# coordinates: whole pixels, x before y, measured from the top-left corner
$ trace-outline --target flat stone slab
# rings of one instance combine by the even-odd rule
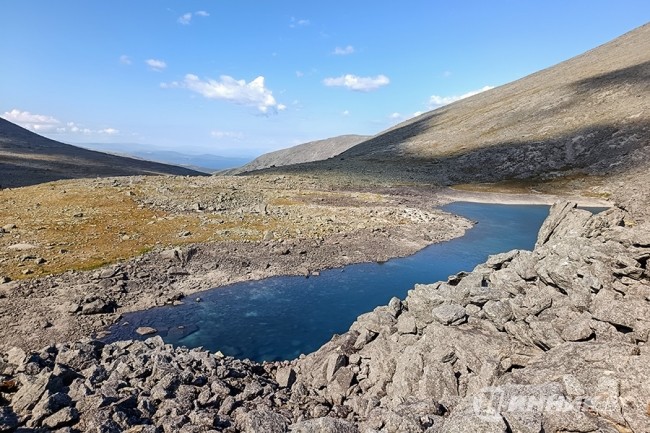
[[[138,327],[135,332],[140,335],[149,335],[154,334],[158,332],[157,329],[150,327]]]
[[[37,248],[37,246],[32,244],[26,243],[18,243],[20,244],[16,244],[8,246],[7,249],[17,251],[22,251]]]

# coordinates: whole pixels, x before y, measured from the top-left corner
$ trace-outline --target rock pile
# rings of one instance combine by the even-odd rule
[[[594,216],[567,203],[555,205],[540,232],[535,251],[514,251],[494,256],[471,272],[458,274],[445,282],[416,286],[404,301],[394,298],[389,304],[359,317],[347,333],[337,336],[313,354],[291,362],[254,364],[195,349],[173,348],[155,337],[144,342],[125,341],[107,345],[89,340],[49,347],[29,355],[18,349],[9,350],[0,361],[0,432],[22,427],[55,431],[138,432],[346,432],[645,432],[650,430],[650,353],[647,346],[650,330],[650,224],[634,222],[628,213],[616,208]]]

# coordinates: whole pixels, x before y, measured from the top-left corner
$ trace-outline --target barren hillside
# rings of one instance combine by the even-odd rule
[[[273,167],[279,167],[294,164],[324,160],[335,156],[370,138],[369,136],[353,135],[344,135],[321,140],[313,141],[288,148],[264,154],[244,166],[235,169],[224,171],[223,174],[233,175]]]
[[[180,167],[96,152],[65,144],[38,135],[10,122],[0,118],[0,184],[4,187],[17,187],[37,184],[56,180],[67,179],[134,175],[202,175],[202,173]]]
[[[645,25],[610,42],[574,58],[514,82],[457,102],[409,120],[350,149],[334,159],[283,169],[301,172],[324,172],[407,180],[426,180],[442,184],[493,182],[516,179],[546,180],[560,177],[618,173],[647,165],[650,149],[650,25]]]

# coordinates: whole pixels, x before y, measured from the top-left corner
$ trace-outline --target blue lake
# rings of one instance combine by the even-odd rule
[[[358,316],[388,302],[393,295],[403,299],[415,283],[430,283],[442,280],[455,273],[471,270],[490,255],[515,249],[532,249],[539,229],[550,208],[544,205],[508,205],[456,202],[442,208],[447,211],[464,216],[479,223],[462,237],[448,242],[432,245],[408,257],[392,259],[383,263],[364,263],[322,271],[320,275],[310,277],[284,276],[239,283],[202,292],[200,303],[187,300],[183,305],[172,307],[161,307],[126,315],[119,323],[110,328],[111,333],[104,341],[140,338],[134,331],[141,326],[150,326],[157,329],[167,343],[220,351],[226,355],[260,361],[292,359],[317,349],[335,334],[344,333]]]

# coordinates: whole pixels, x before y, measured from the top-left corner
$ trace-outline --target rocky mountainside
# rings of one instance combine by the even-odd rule
[[[58,142],[41,136],[0,118],[0,170],[2,187],[18,187],[65,179],[139,175],[205,175],[196,171],[180,167],[97,152]]]
[[[541,180],[589,174],[599,175],[617,173],[639,167],[648,168],[650,152],[650,23],[606,44],[567,61],[519,80],[443,107],[407,121],[348,150],[335,159],[292,167],[284,170],[330,173],[340,172],[350,175],[430,181],[440,184],[451,184],[473,182],[492,182],[516,179],[536,179]]]
[[[368,136],[354,135],[344,135],[336,137],[304,143],[296,146],[264,154],[244,166],[234,169],[224,171],[219,174],[232,175],[239,174],[272,167],[278,167],[308,162],[324,160],[335,156],[368,139]]]
[[[256,364],[194,349],[172,348],[156,337],[143,342],[129,341],[106,344],[91,340],[49,346],[34,354],[12,348],[0,358],[0,432],[24,426],[44,431],[133,432],[303,432],[307,433],[400,432],[650,432],[650,352],[647,345],[650,331],[650,224],[616,208],[594,216],[568,203],[555,205],[540,231],[534,251],[514,251],[494,256],[471,272],[451,276],[447,282],[416,286],[404,301],[394,298],[389,304],[359,317],[347,333],[335,337],[317,352],[292,362]]]

